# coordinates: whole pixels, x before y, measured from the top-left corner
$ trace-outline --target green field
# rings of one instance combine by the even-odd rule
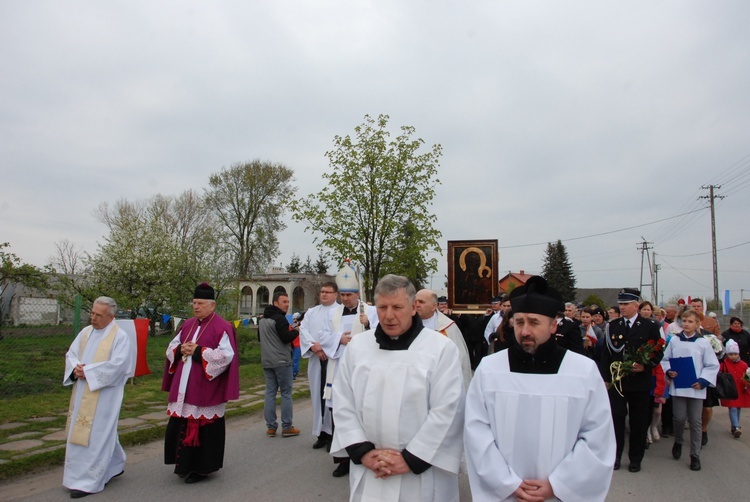
[[[62,385],[65,353],[73,339],[73,335],[37,335],[7,336],[11,330],[4,330],[5,337],[0,342],[0,347],[4,354],[5,363],[0,371],[0,425],[13,422],[27,422],[24,426],[0,431],[0,443],[9,441],[10,436],[64,427],[71,389]],[[147,348],[148,366],[152,373],[129,381],[126,387],[120,419],[133,418],[154,411],[154,407],[162,404],[166,410],[166,393],[161,390],[166,348],[172,336],[149,337]],[[238,345],[240,360],[240,389],[246,389],[264,384],[263,372],[260,363],[260,349],[255,328],[241,326],[238,330]],[[62,452],[58,451],[0,465],[0,479],[14,476],[46,464],[60,463]],[[163,437],[163,430],[142,431],[131,438],[120,438],[125,445]],[[228,416],[255,411],[254,407],[228,411]],[[12,452],[0,451],[0,461],[12,458]],[[30,420],[37,417],[54,417],[53,421],[37,422]],[[300,373],[305,374],[307,361],[302,359]]]

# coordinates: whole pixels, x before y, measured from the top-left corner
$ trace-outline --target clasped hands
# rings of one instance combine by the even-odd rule
[[[86,364],[78,364],[74,369],[73,373],[76,378],[85,380],[86,379],[85,374],[83,368]]]
[[[182,356],[191,357],[198,346],[195,342],[186,342],[181,345],[181,352]]]
[[[310,350],[318,357],[320,361],[326,361],[327,357],[324,350],[322,348],[321,344],[318,342],[314,342],[311,344],[311,348]]]
[[[514,493],[515,497],[520,501],[533,502],[544,502],[542,501],[555,497],[549,480],[523,480],[521,484]]]
[[[411,471],[410,470],[400,451],[385,448],[371,450],[362,457],[362,465],[375,472],[375,478],[386,478],[390,476],[404,474]]]

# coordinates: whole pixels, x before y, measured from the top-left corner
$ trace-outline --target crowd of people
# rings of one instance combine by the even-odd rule
[[[277,392],[281,394],[281,437],[295,437],[301,432],[293,423],[292,384],[295,374],[295,352],[306,360],[313,409],[312,448],[330,451],[335,477],[349,476],[350,500],[458,500],[458,470],[467,470],[473,500],[605,500],[613,474],[627,451],[629,472],[638,473],[651,443],[674,435],[672,457],[680,460],[688,424],[690,469],[701,470],[700,451],[708,442],[707,428],[715,406],[728,407],[731,435],[741,438],[740,411],[750,406],[750,335],[739,318],[731,318],[729,328],[722,333],[715,319],[705,315],[701,300],[662,309],[642,300],[638,290],[626,288],[619,292],[617,305],[606,308],[565,303],[543,277],[533,277],[506,296],[491,298],[491,308],[483,314],[456,314],[449,309],[447,299],[429,290],[417,291],[406,278],[388,274],[377,283],[372,306],[361,299],[359,276],[347,263],[334,280],[320,285],[319,304],[289,323],[289,296],[276,293],[259,324],[261,359],[266,385],[264,416],[268,438],[278,437]],[[215,292],[207,283],[196,286],[193,303],[194,317],[185,322],[167,348],[163,382],[169,418],[164,445],[165,462],[188,484],[200,482],[223,466],[226,402],[239,397],[238,354],[235,327],[215,313]],[[130,337],[113,322],[117,306],[111,298],[101,297],[94,302],[90,324],[79,333],[66,356],[65,385],[73,385],[63,483],[74,499],[102,491],[109,480],[124,473],[125,455],[116,436],[125,380],[134,372],[135,351]],[[737,397],[717,396],[715,389],[719,372],[731,375]]]

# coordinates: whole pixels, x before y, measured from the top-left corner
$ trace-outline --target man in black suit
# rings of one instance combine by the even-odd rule
[[[622,378],[621,383],[622,396],[614,386],[608,388],[617,445],[617,452],[614,470],[620,469],[620,461],[624,448],[625,417],[629,414],[630,435],[628,455],[630,461],[629,472],[639,472],[645,451],[647,432],[650,423],[653,401],[651,394],[653,365],[643,365],[636,363],[633,368],[633,372]],[[634,355],[641,345],[645,344],[650,340],[657,342],[661,336],[657,322],[638,315],[638,307],[640,300],[640,290],[625,288],[618,295],[618,301],[621,317],[609,323],[605,336],[604,348],[601,352],[601,369],[603,378],[609,385],[612,379],[610,368],[612,362],[622,361],[626,353]]]

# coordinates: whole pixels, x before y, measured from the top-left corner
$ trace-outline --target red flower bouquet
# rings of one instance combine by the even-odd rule
[[[647,343],[643,344],[634,352],[626,352],[622,361],[611,362],[610,371],[612,379],[611,383],[622,397],[622,379],[633,372],[633,367],[637,363],[643,366],[659,364],[663,355],[666,343],[665,340],[660,338],[656,341],[649,339]]]

